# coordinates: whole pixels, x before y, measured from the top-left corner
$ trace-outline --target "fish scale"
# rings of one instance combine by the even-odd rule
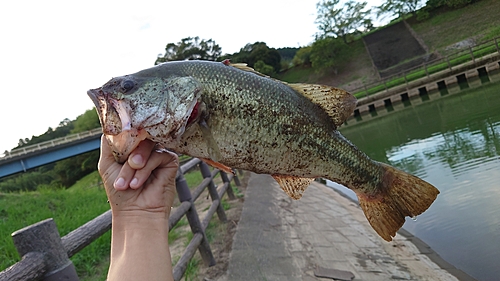
[[[150,139],[173,151],[200,158],[208,163],[224,170],[243,169],[272,175],[288,195],[298,200],[312,180],[318,177],[326,178],[346,186],[355,192],[369,222],[381,237],[389,242],[404,222],[405,216],[413,217],[425,211],[435,199],[439,191],[429,183],[385,164],[373,161],[346,139],[337,129],[353,111],[356,103],[354,97],[345,91],[328,86],[301,84],[288,84],[265,76],[244,65],[201,61],[168,62],[133,74],[115,78],[100,88],[88,91],[98,110],[104,133],[113,149],[117,161],[123,162],[142,139]],[[116,120],[129,121],[123,129],[116,126]]]

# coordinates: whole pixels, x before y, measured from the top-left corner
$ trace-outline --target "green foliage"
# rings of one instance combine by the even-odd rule
[[[35,171],[18,175],[11,176],[4,179],[0,182],[0,192],[10,192],[31,191],[36,190],[40,185],[44,185],[48,184],[53,181],[53,177],[51,174],[44,172],[40,172],[39,170],[35,170]]]
[[[253,44],[248,44],[244,47],[240,49],[240,52],[230,55],[226,55],[220,58],[223,59],[230,59],[234,63],[247,63],[251,67],[255,68],[255,64],[259,61],[261,61],[273,68],[275,73],[279,72],[281,69],[281,58],[280,54],[277,50],[273,48],[269,48],[264,42],[257,42]]]
[[[158,57],[156,61],[155,60],[155,65],[161,63],[169,61],[190,60],[209,60],[214,61],[218,59],[221,54],[221,47],[215,43],[212,39],[207,40],[201,39],[197,36],[198,37],[189,37],[181,39],[181,41],[177,43],[168,43],[165,49],[166,53],[162,57]]]
[[[280,55],[282,61],[283,60],[292,60],[296,53],[300,48],[286,47],[284,48],[278,48],[277,50]]]
[[[88,110],[83,114],[79,116],[73,121],[72,120],[73,125],[73,129],[71,131],[72,134],[86,131],[94,129],[99,127],[100,123],[98,115],[95,108]]]
[[[313,43],[310,57],[313,68],[318,71],[328,68],[333,67],[339,64],[344,61],[344,55],[350,47],[344,44],[343,44],[341,40],[337,38],[328,37],[326,38],[317,40]]]
[[[278,48],[277,50],[280,55],[281,59],[281,71],[285,70],[293,66],[293,65],[292,61],[296,53],[299,49],[300,48],[285,47],[287,48]]]
[[[84,176],[97,169],[97,164],[99,157],[99,150],[92,151],[82,154],[63,160],[57,162],[53,169],[54,179],[53,183],[58,184],[65,187],[68,187],[72,185],[78,180]]]
[[[275,71],[273,67],[265,63],[264,61],[260,60],[254,64],[254,69],[259,72],[266,75],[271,76],[275,75]]]
[[[352,33],[359,33],[363,31],[359,29],[363,27],[373,28],[371,21],[368,17],[370,13],[370,10],[365,10],[367,2],[356,2],[352,0],[344,3],[343,7],[338,7],[341,0],[324,0],[317,3],[317,15],[316,22],[321,33],[317,35],[318,39],[334,36],[342,39],[347,45],[348,41],[348,35]]]
[[[18,146],[13,149],[18,148],[43,142],[56,138],[63,137],[70,133],[74,126],[73,122],[67,118],[60,122],[59,126],[54,130],[53,128],[49,127],[47,131],[43,134],[38,136],[32,136],[32,139],[27,138],[19,140]]]
[[[308,47],[303,47],[298,50],[293,58],[292,62],[293,66],[301,66],[299,65],[307,66],[311,66],[311,56],[312,46],[306,46]]]
[[[391,16],[403,17],[407,14],[411,13],[414,14],[422,1],[420,0],[387,0],[381,6],[376,7],[377,11],[377,17],[381,17],[381,15],[388,14]]]

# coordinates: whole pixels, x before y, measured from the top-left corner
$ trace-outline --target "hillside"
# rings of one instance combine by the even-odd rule
[[[419,21],[414,17],[407,19],[407,23],[414,32],[417,38],[426,48],[427,54],[436,57],[444,56],[469,45],[486,41],[500,36],[500,7],[497,0],[482,0],[460,9],[454,10],[441,9],[429,15],[428,19]],[[349,60],[333,69],[318,74],[311,68],[292,68],[281,74],[278,78],[288,82],[319,83],[343,88],[347,90],[352,90],[380,79],[377,70],[368,53],[362,40],[358,39],[350,44],[352,56]],[[391,29],[392,23],[382,29]],[[394,32],[399,32],[393,28]],[[404,51],[404,47],[399,47]],[[370,36],[377,32],[376,30]]]

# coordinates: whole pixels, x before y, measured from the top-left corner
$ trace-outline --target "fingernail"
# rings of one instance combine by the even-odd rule
[[[115,182],[114,187],[117,188],[121,188],[125,187],[125,181],[124,179],[120,177],[121,178],[118,178]]]
[[[137,187],[138,181],[138,179],[136,178],[132,178],[134,179],[130,182],[130,186],[133,187]]]
[[[137,165],[141,165],[143,161],[143,160],[142,156],[139,154],[135,154],[137,155],[134,155],[131,159],[133,163]]]

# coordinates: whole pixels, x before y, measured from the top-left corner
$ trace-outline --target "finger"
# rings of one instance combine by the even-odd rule
[[[139,170],[137,169],[142,169],[146,164],[147,163],[153,149],[155,145],[152,141],[148,140],[144,140],[146,141],[141,141],[137,147],[132,151],[128,159],[128,164],[134,169]]]
[[[117,190],[126,190],[130,185],[130,184],[134,177],[136,170],[134,169],[126,162],[121,169],[114,183],[114,188]]]
[[[136,188],[142,186],[150,176],[153,172],[159,168],[161,169],[166,167],[170,165],[176,170],[171,174],[165,173],[158,173],[158,174],[167,178],[175,177],[178,165],[177,162],[177,155],[173,153],[167,152],[153,152],[150,157],[145,166],[141,169],[136,171],[134,178],[130,184],[131,188]]]
[[[98,164],[98,169],[101,173],[101,176],[104,171],[108,170],[109,167],[115,163],[116,163],[112,154],[112,151],[110,146],[105,136],[103,134],[101,137],[100,154],[100,158]]]

